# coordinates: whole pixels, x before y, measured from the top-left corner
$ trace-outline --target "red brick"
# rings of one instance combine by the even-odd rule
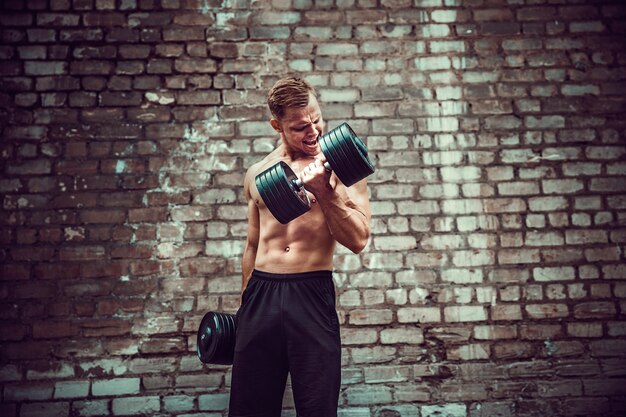
[[[28,327],[23,325],[11,324],[2,324],[0,327],[0,338],[3,342],[8,341],[19,341],[24,339],[28,331]]]
[[[167,211],[165,208],[156,207],[152,208],[148,208],[134,209],[129,210],[128,218],[129,222],[133,223],[146,222],[163,222],[167,220]]]
[[[617,313],[616,305],[612,302],[587,302],[577,304],[574,308],[574,316],[578,319],[603,318],[613,318]]]
[[[100,28],[101,27],[122,26],[126,26],[127,20],[123,13],[106,13],[100,12],[98,13],[87,13],[83,15],[83,21],[84,25],[88,27],[91,26]]]
[[[74,264],[64,263],[62,264],[42,264],[36,265],[33,271],[33,276],[38,279],[74,279],[80,276],[79,264]]]
[[[127,273],[128,267],[128,263],[125,261],[119,261],[108,260],[100,262],[88,262],[80,264],[80,275],[86,278],[109,277],[118,277]]]
[[[86,246],[68,247],[62,248],[59,253],[59,259],[63,261],[88,260],[96,260],[105,258],[105,250],[103,246],[93,245],[89,246],[85,245]]]
[[[473,16],[476,21],[509,21],[513,20],[513,13],[511,9],[501,8],[503,9],[478,9],[473,11]]]
[[[2,354],[3,358],[21,360],[28,359],[33,360],[39,360],[44,357],[47,357],[51,352],[52,345],[47,342],[39,340],[40,341],[24,341],[16,343],[3,343],[0,347],[0,351]]]
[[[54,256],[54,250],[50,247],[34,246],[36,247],[24,248],[14,248],[10,250],[10,255],[12,260],[17,261],[40,261],[51,260]]]
[[[0,266],[0,279],[13,281],[14,280],[22,280],[29,279],[31,274],[31,266],[26,264],[8,264],[6,263]]]
[[[123,223],[126,218],[126,212],[123,210],[117,210],[112,209],[108,210],[84,210],[80,212],[80,217],[82,222],[86,224],[116,224]]]
[[[174,16],[173,23],[183,26],[209,26],[214,23],[214,19],[212,14],[203,14],[192,13],[188,14],[182,14]]]
[[[99,319],[95,320],[87,320],[80,323],[83,330],[83,334],[87,337],[96,337],[119,336],[127,335],[130,331],[132,325],[129,321],[120,319]]]
[[[38,339],[61,338],[66,338],[74,336],[77,334],[77,329],[69,322],[65,321],[55,322],[47,320],[46,321],[36,322],[33,325],[33,338]]]

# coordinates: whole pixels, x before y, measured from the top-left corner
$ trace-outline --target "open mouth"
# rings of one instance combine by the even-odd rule
[[[303,141],[303,143],[307,146],[316,146],[318,142],[316,137],[313,139],[308,139]]]

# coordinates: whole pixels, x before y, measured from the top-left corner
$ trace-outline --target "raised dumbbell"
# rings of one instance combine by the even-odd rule
[[[255,181],[259,194],[272,214],[280,223],[285,224],[310,210],[311,204],[302,181],[285,162],[281,161],[257,175]],[[326,159],[325,168],[334,171],[336,175],[343,184],[348,187],[368,176],[374,172],[374,167],[369,158],[367,148],[347,123],[343,123],[320,137],[319,141],[322,152]]]
[[[197,353],[200,360],[204,363],[227,365],[231,365],[233,361],[236,336],[236,320],[235,315],[226,313],[219,313],[210,311],[203,316],[197,335]]]

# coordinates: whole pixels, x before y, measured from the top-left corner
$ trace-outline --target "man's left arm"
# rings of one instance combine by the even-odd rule
[[[370,226],[371,213],[366,178],[347,188],[339,180],[334,188],[328,184],[325,190],[316,196],[324,215],[329,229],[335,240],[355,253],[359,253],[364,249],[368,242],[371,231]]]

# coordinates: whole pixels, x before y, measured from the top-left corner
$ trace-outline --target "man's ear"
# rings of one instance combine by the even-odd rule
[[[283,133],[283,131],[278,120],[274,118],[273,117],[270,121],[270,123],[274,130],[279,133]]]

